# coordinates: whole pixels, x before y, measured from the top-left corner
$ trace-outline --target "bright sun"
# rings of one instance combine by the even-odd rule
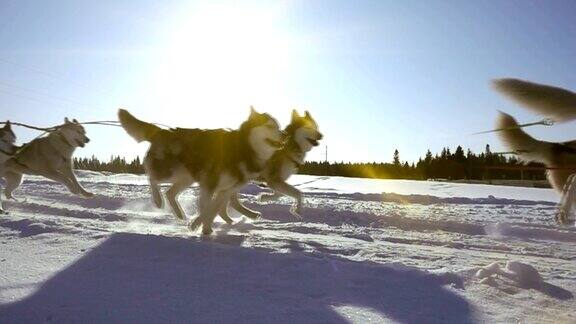
[[[205,5],[199,8],[195,7],[182,13],[180,21],[170,28],[168,40],[161,52],[161,58],[154,74],[150,96],[169,109],[189,114],[194,113],[194,123],[218,127],[222,127],[222,119],[233,126],[248,113],[248,106],[252,105],[264,111],[283,113],[288,109],[284,84],[290,64],[290,40],[286,28],[282,28],[281,23],[282,7],[253,7]]]

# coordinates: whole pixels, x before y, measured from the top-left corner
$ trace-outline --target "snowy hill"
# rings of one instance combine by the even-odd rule
[[[576,323],[576,228],[557,226],[553,220],[558,197],[552,190],[451,183],[302,176],[294,176],[290,181],[306,193],[306,211],[303,221],[297,221],[288,212],[290,201],[284,198],[274,203],[258,204],[255,197],[262,189],[249,185],[242,194],[252,208],[262,211],[263,219],[251,221],[237,215],[234,225],[217,224],[214,235],[205,238],[190,232],[167,211],[153,208],[144,176],[112,175],[81,171],[80,180],[86,188],[98,195],[91,200],[67,194],[63,186],[41,178],[29,177],[17,193],[21,201],[5,203],[10,214],[0,216],[0,323],[45,322],[63,323],[78,322],[140,323],[145,322],[250,323],[292,322],[303,323],[496,323]],[[190,217],[194,214],[195,191],[192,187],[180,197]]]

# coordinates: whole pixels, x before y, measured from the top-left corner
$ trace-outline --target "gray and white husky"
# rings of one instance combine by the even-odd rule
[[[13,156],[16,151],[17,147],[15,144],[16,138],[15,134],[12,130],[10,121],[7,121],[5,125],[0,130],[0,178],[4,178],[4,166],[5,162]],[[0,214],[4,214],[5,212],[2,205],[1,194],[0,192]]]
[[[123,109],[118,110],[119,119],[126,132],[139,142],[148,141],[151,145],[144,159],[144,166],[149,179],[154,204],[158,207],[162,206],[163,202],[159,187],[160,183],[168,183],[172,186],[165,192],[168,203],[176,217],[184,219],[185,215],[177,200],[179,194],[194,183],[199,183],[199,197],[197,202],[199,215],[189,226],[193,231],[202,225],[202,232],[209,235],[212,231],[212,223],[217,214],[225,208],[229,200],[243,186],[260,175],[267,162],[282,145],[283,135],[276,120],[266,113],[258,113],[251,107],[250,115],[237,130],[215,129],[190,129],[176,128],[167,130],[139,120]],[[257,216],[257,213],[242,206],[231,204],[244,214]]]
[[[286,182],[289,177],[297,172],[299,167],[304,164],[306,154],[314,147],[319,145],[319,141],[323,136],[320,132],[317,124],[308,111],[301,117],[296,110],[292,110],[291,123],[284,130],[286,137],[284,145],[280,150],[276,151],[267,163],[258,180],[265,182],[273,192],[259,195],[260,201],[270,201],[276,199],[282,195],[286,195],[296,200],[291,209],[291,213],[300,219],[303,208],[303,197],[301,191]],[[236,208],[239,204],[237,193],[231,202],[231,206],[242,213],[242,208]],[[231,222],[224,209],[220,214],[226,221]],[[251,213],[245,216],[254,217]]]
[[[13,199],[12,193],[21,183],[23,174],[38,175],[63,184],[67,187],[70,192],[88,197],[94,196],[85,190],[78,182],[74,174],[72,157],[74,152],[77,147],[84,147],[89,141],[84,128],[77,120],[70,121],[65,117],[64,124],[52,131],[46,136],[34,139],[30,142],[23,145],[4,163],[4,177],[6,181],[6,185],[5,194],[7,198]]]
[[[497,122],[498,135],[508,148],[518,153],[521,159],[526,162],[533,161],[543,163],[548,167],[546,173],[549,181],[554,189],[562,193],[562,198],[559,211],[556,217],[557,223],[568,224],[574,223],[574,217],[569,213],[576,196],[576,141],[558,143],[543,141],[534,138],[522,130],[516,120],[508,114],[500,113]],[[494,85],[497,90],[535,112],[557,122],[561,122],[576,119],[576,93],[561,88],[515,79],[500,79],[494,81]]]

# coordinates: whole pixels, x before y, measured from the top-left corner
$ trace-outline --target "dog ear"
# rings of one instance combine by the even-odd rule
[[[78,124],[78,121],[75,119],[73,119],[73,122],[77,124]]]
[[[251,119],[257,116],[258,114],[258,113],[254,108],[253,106],[250,106],[250,114],[249,118]]]
[[[4,129],[9,130],[11,129],[11,122],[8,120],[7,120],[4,126]]]
[[[293,122],[297,120],[300,117],[297,111],[295,110],[297,109],[293,109],[292,112],[291,119]]]
[[[64,119],[64,123],[67,124],[71,123],[70,122],[68,118],[69,117],[65,117]]]
[[[310,114],[306,109],[305,113],[305,117],[309,119],[311,119],[311,115]]]

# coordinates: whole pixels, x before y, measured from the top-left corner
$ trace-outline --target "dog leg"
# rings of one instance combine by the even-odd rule
[[[6,198],[14,200],[16,200],[12,195],[13,191],[19,187],[22,181],[22,174],[8,171],[6,171],[4,175],[4,176],[6,183],[6,187],[4,191]]]
[[[212,225],[217,214],[223,207],[227,205],[231,195],[232,195],[233,191],[220,191],[210,203],[210,205],[205,207],[205,215],[203,218],[203,227],[202,232],[204,235],[208,235],[212,233]]]
[[[154,204],[157,208],[162,208],[163,206],[163,201],[159,186],[157,182],[153,181],[150,180],[150,187],[152,196],[152,200]]]
[[[574,218],[571,214],[572,206],[576,197],[576,173],[569,176],[563,189],[562,196],[558,212],[556,216],[556,222],[563,225],[568,225],[574,222]]]
[[[200,227],[200,225],[204,223],[204,219],[206,215],[207,210],[213,200],[214,192],[205,188],[205,186],[200,185],[199,196],[197,200],[197,204],[198,216],[191,222],[189,226],[190,230],[195,231]]]
[[[239,199],[238,194],[237,192],[232,195],[230,199],[230,203],[231,207],[243,215],[248,217],[252,219],[256,219],[260,217],[262,213],[255,211],[254,211],[244,206]]]
[[[220,217],[228,224],[233,224],[233,220],[229,217],[228,210],[228,203],[227,203],[223,205],[219,213]]]
[[[41,172],[37,172],[37,174],[47,178],[54,181],[62,184],[66,186],[69,191],[74,194],[79,194],[80,192],[79,188],[71,181],[69,177],[60,172],[56,170],[55,171]]]
[[[295,204],[291,207],[290,212],[296,217],[300,219],[303,217],[301,216],[303,209],[303,200],[302,193],[297,189],[293,186],[285,182],[271,182],[267,185],[277,193],[286,195],[291,197],[296,200]]]
[[[75,189],[73,190],[75,191],[69,190],[74,193],[78,193],[85,197],[92,197],[95,195],[94,194],[87,191],[81,186],[76,177],[73,171],[72,165],[70,164],[63,168],[61,172],[67,179],[71,187]]]
[[[169,205],[172,211],[177,218],[182,220],[185,219],[185,214],[182,209],[178,201],[178,197],[182,191],[189,187],[193,182],[188,180],[183,180],[178,182],[172,184],[172,185],[166,192],[166,197]],[[158,190],[158,188],[155,189]],[[161,197],[160,200],[161,202]]]

